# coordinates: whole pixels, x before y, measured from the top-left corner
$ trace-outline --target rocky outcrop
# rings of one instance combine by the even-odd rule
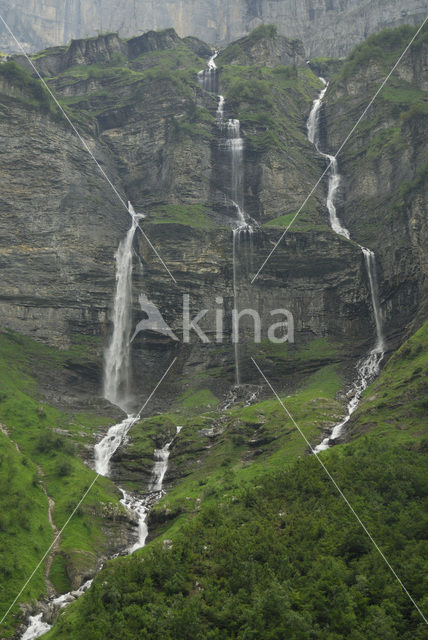
[[[305,63],[305,51],[301,40],[290,40],[282,36],[278,35],[277,28],[271,25],[264,27],[260,27],[254,31],[251,35],[238,40],[224,50],[217,61],[221,64],[228,63],[251,66],[255,65],[267,67],[273,67],[281,65],[301,65]]]
[[[143,317],[137,299],[142,292],[155,303],[178,336],[182,335],[183,292],[190,295],[191,314],[207,308],[207,316],[200,324],[212,343],[204,344],[194,338],[189,345],[148,332],[137,336],[132,349],[137,403],[177,355],[176,376],[161,389],[151,409],[163,409],[173,392],[192,387],[204,373],[222,366],[227,375],[211,377],[207,385],[220,397],[234,380],[234,352],[230,343],[233,284],[231,224],[237,217],[230,200],[230,163],[219,144],[219,131],[214,119],[218,98],[200,88],[193,70],[207,63],[193,52],[203,45],[193,42],[190,48],[172,32],[149,34],[130,45],[113,36],[82,42],[51,54],[66,61],[64,70],[48,81],[78,122],[91,149],[122,195],[148,216],[141,225],[178,282],[173,282],[141,233],[136,234],[134,276],[134,324]],[[335,235],[328,226],[324,186],[320,186],[253,285],[250,276],[257,270],[317,180],[325,165],[306,138],[305,121],[318,84],[307,66],[249,70],[229,63],[220,70],[220,89],[226,96],[226,117],[240,116],[246,145],[244,155],[245,211],[261,226],[251,239],[243,237],[240,247],[239,308],[256,308],[262,316],[265,340],[271,309],[286,308],[294,315],[297,349],[316,338],[324,338],[334,344],[343,361],[357,357],[370,347],[374,334],[368,284],[359,246]],[[128,214],[66,123],[53,114],[43,112],[16,94],[12,78],[3,85],[2,105],[6,114],[0,126],[5,178],[2,207],[2,325],[65,349],[76,334],[94,337],[102,350],[110,331],[110,314],[115,282],[114,254],[130,223]],[[388,333],[398,341],[402,317],[410,322],[418,308],[419,277],[412,274],[419,268],[404,239],[402,249],[394,244],[395,259],[381,253],[380,266],[383,302],[388,294]],[[344,109],[341,97],[352,93],[352,81],[357,79],[331,84],[326,119],[330,149],[347,128],[338,108]],[[298,379],[295,362],[262,351],[268,369],[282,375],[284,386]],[[277,45],[297,52],[300,46],[273,36],[273,42],[258,41],[243,49],[255,56],[278,51]],[[245,327],[248,345],[241,350],[243,381],[254,382],[255,371],[251,363],[251,322]],[[225,311],[225,338],[222,346],[214,343],[216,298],[222,298]],[[349,215],[350,196],[342,213],[356,240],[365,243],[368,238],[353,230],[360,216]],[[90,371],[90,392],[101,387],[101,366]],[[360,167],[351,179],[383,180],[371,163],[370,175],[364,176]],[[414,302],[407,310],[404,299],[410,291]],[[424,222],[415,214],[415,229]]]
[[[404,337],[414,332],[426,318],[428,297],[426,253],[422,248],[428,242],[428,230],[423,212],[428,206],[427,160],[425,139],[428,132],[424,105],[428,64],[428,45],[423,36],[408,52],[350,140],[339,157],[339,167],[343,177],[340,214],[354,239],[375,251],[377,258],[383,311],[391,348],[401,343]],[[333,154],[344,140],[344,133],[353,126],[390,68],[392,51],[399,51],[410,38],[410,32],[405,29],[370,43],[373,53],[366,47],[346,64],[332,83],[326,95],[325,122],[325,146]]]
[[[280,33],[290,38],[298,38],[303,40],[308,56],[343,56],[370,34],[386,27],[394,27],[405,23],[416,24],[424,19],[426,11],[420,0],[407,0],[405,7],[398,0],[382,1],[349,0],[345,3],[334,0],[310,0],[306,2],[299,0],[232,0],[228,3],[221,0],[161,0],[157,3],[104,0],[95,4],[90,0],[70,0],[65,3],[54,0],[48,6],[41,0],[35,0],[30,8],[25,0],[16,0],[13,5],[2,8],[2,14],[12,29],[28,51],[36,51],[48,46],[58,45],[101,32],[119,31],[122,36],[132,36],[150,29],[164,29],[173,27],[180,36],[197,36],[212,44],[223,45],[243,36],[261,24],[277,24]],[[0,32],[0,49],[4,51],[16,51],[16,45],[2,26]]]

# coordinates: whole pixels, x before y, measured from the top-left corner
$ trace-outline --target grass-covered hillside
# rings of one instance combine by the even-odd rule
[[[85,638],[166,638],[183,639],[224,638],[357,639],[427,639],[425,623],[315,458],[305,454],[305,444],[275,398],[245,408],[236,408],[213,421],[213,414],[178,419],[184,425],[170,463],[186,467],[186,472],[152,513],[152,524],[161,535],[131,557],[111,561],[97,577],[91,590],[63,614],[47,638],[79,640]],[[428,487],[426,480],[427,440],[418,377],[427,379],[426,326],[395,355],[375,384],[368,388],[354,424],[365,424],[365,435],[322,453],[320,457],[420,607],[427,612],[425,567],[428,553],[426,518]],[[338,412],[331,400],[337,387],[324,370],[298,393],[282,399],[311,441],[319,441],[319,423],[325,414],[332,417]],[[130,447],[139,449],[144,457],[144,439],[154,437],[150,421],[138,425]],[[207,452],[194,444],[197,429],[219,429]],[[382,403],[373,401],[395,391],[396,402],[389,402],[387,413]],[[395,390],[407,388],[405,412]],[[174,426],[174,417],[165,418],[160,429]],[[255,452],[250,443],[258,439]],[[157,429],[163,422],[156,417]]]
[[[3,615],[54,539],[54,531],[48,516],[48,496],[53,502],[52,515],[54,527],[60,530],[95,475],[83,462],[87,444],[92,448],[93,436],[97,429],[111,423],[112,418],[95,413],[84,412],[66,413],[47,403],[36,379],[44,371],[49,370],[51,375],[59,377],[67,363],[83,364],[89,356],[86,344],[75,345],[69,352],[60,352],[12,333],[1,333],[0,338],[0,489],[1,502],[0,519],[0,604]],[[109,480],[101,478],[65,530],[54,552],[48,556],[20,597],[19,603],[39,600],[54,590],[60,593],[79,586],[83,577],[91,575],[97,566],[99,559],[113,550],[115,542],[108,538],[114,533],[119,538],[121,529],[114,522],[123,511],[119,501],[120,494]],[[17,605],[6,620],[1,637],[10,637],[16,624],[22,618]]]
[[[212,343],[171,341],[155,332],[141,332],[132,344],[132,382],[138,409],[148,397],[150,402],[111,461],[111,480],[100,476],[0,628],[0,637],[10,640],[40,601],[75,588],[95,574],[90,590],[57,614],[47,640],[428,640],[428,626],[380,554],[381,549],[424,615],[428,615],[427,579],[428,541],[427,425],[428,329],[423,301],[426,282],[426,151],[423,144],[426,109],[424,70],[427,32],[423,32],[338,159],[342,178],[337,201],[338,216],[351,230],[352,241],[334,233],[328,222],[325,182],[320,184],[253,286],[251,279],[326,167],[324,160],[307,138],[306,122],[313,101],[323,86],[317,72],[330,78],[321,117],[321,143],[327,152],[337,149],[414,30],[404,28],[369,38],[345,61],[319,59],[307,65],[298,42],[281,38],[273,27],[262,27],[219,53],[216,91],[206,92],[197,73],[206,66],[212,49],[195,38],[180,38],[172,29],[122,41],[115,33],[83,40],[32,57],[122,197],[148,216],[139,223],[176,277],[174,284],[142,234],[136,230],[132,274],[132,326],[143,319],[142,293],[155,303],[177,335],[183,335],[183,293],[190,293],[192,318],[201,309],[224,306],[226,334],[232,307],[256,306],[266,318],[275,307],[287,306],[295,315],[295,344],[254,343],[248,329],[236,352],[230,340],[214,342],[214,324],[207,328]],[[130,227],[128,211],[114,199],[98,169],[20,57],[0,65],[0,93],[9,115],[0,121],[0,141],[5,144],[4,195],[0,202],[2,284],[0,316],[11,330],[0,332],[0,615],[4,614],[95,477],[92,447],[122,415],[101,398],[103,351],[112,333],[111,310],[116,287],[114,254]],[[373,310],[376,287],[357,242],[375,250],[378,291],[387,351],[379,378],[368,387],[339,444],[315,456],[310,452],[344,416],[357,361],[373,347],[376,333]],[[119,502],[119,487],[141,496],[148,490],[156,450],[172,441],[163,487],[166,493],[149,512],[147,546],[128,556],[122,555],[136,539],[136,522]],[[224,95],[224,120],[239,117],[244,144],[242,173],[245,213],[261,223],[254,233],[231,233],[238,209],[233,203],[232,154],[225,154],[225,127],[218,126],[218,93]],[[260,377],[251,357],[259,363],[299,427],[292,421]],[[374,545],[334,485],[336,481],[379,547]],[[174,357],[171,373],[156,386]],[[244,384],[234,385],[239,367]]]

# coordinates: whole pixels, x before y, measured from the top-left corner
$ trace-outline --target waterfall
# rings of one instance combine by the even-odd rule
[[[235,316],[236,318],[238,311],[238,277],[237,254],[239,250],[238,245],[239,243],[240,231],[238,226],[232,230],[233,253],[232,257],[233,265],[233,292]],[[235,383],[237,387],[241,384],[240,371],[239,335],[237,336],[232,336],[234,351],[235,375]]]
[[[138,539],[127,552],[131,553],[145,546],[148,530],[146,520],[151,507],[162,498],[164,493],[163,488],[163,483],[168,467],[168,463],[170,452],[170,448],[182,427],[177,425],[176,433],[171,441],[167,442],[161,449],[155,449],[154,454],[154,463],[147,495],[143,497],[139,497],[133,496],[121,489],[123,497],[120,503],[138,515]]]
[[[101,475],[108,476],[110,471],[110,461],[116,451],[124,441],[131,426],[136,422],[136,418],[130,415],[121,422],[110,427],[105,437],[98,443],[94,446],[95,471]]]
[[[127,203],[131,217],[131,226],[125,237],[120,243],[115,255],[116,261],[116,287],[113,312],[113,331],[110,343],[105,353],[104,390],[104,397],[112,403],[118,406],[126,412],[130,401],[130,338],[132,318],[132,279],[133,257],[133,242],[139,219],[144,216],[135,213],[131,203]]]
[[[128,555],[140,548],[144,547],[148,533],[148,529],[146,521],[150,508],[164,496],[163,483],[167,471],[170,448],[182,427],[177,425],[175,436],[161,449],[154,449],[154,463],[150,482],[147,494],[141,497],[132,495],[120,488],[122,495],[121,503],[128,509],[136,514],[138,519],[138,535],[137,540],[127,551]],[[141,416],[129,416],[123,422],[110,428],[106,436],[95,447],[95,469],[99,474],[108,476],[111,458],[117,449],[124,440],[131,427]],[[77,599],[90,587],[93,580],[89,580],[76,590],[51,599],[46,606],[52,616],[60,609]],[[20,640],[34,640],[45,634],[51,629],[51,625],[42,619],[46,613],[42,612],[34,616],[30,616],[28,626]]]
[[[82,585],[79,589],[75,590],[54,598],[51,598],[47,605],[47,609],[51,615],[54,615],[58,610],[63,608],[81,596],[89,588],[92,583],[91,579]],[[22,636],[21,636],[20,640],[34,640],[45,634],[50,630],[52,625],[44,621],[43,618],[46,612],[42,612],[34,616],[29,616],[29,624]]]
[[[207,69],[201,70],[198,74],[198,80],[202,88],[207,91],[211,93],[216,93],[217,89],[217,67],[215,61],[219,53],[218,51],[215,51],[208,61],[207,65]]]
[[[374,252],[367,248],[361,247],[364,255],[367,273],[369,278],[371,297],[375,321],[376,328],[377,342],[374,350],[379,353],[384,353],[385,349],[385,343],[383,333],[383,323],[382,312],[380,307],[377,278],[375,256]]]
[[[149,508],[163,496],[162,490],[164,478],[168,467],[170,448],[182,427],[177,427],[175,437],[161,449],[154,449],[154,462],[150,484],[146,495],[142,497],[132,495],[121,488],[122,496],[121,503],[138,516],[138,541],[130,548],[129,553],[143,547],[148,533],[146,520]],[[111,427],[105,437],[94,447],[95,459],[95,470],[101,475],[109,476],[111,458],[126,438],[130,428],[140,419],[140,415],[128,417],[120,423]]]
[[[131,226],[124,239],[120,242],[116,255],[116,289],[114,301],[113,324],[113,334],[105,355],[105,371],[104,390],[105,398],[125,411],[129,401],[130,365],[130,343],[132,300],[132,273],[133,241],[139,218],[145,217],[141,214],[136,214],[131,204],[127,204],[132,220]],[[154,452],[154,463],[151,480],[147,494],[142,497],[134,496],[119,488],[122,494],[121,503],[138,516],[138,540],[126,552],[131,553],[144,546],[148,533],[146,520],[149,510],[163,496],[163,482],[167,469],[170,446],[182,427],[177,427],[175,437],[161,449]],[[96,473],[109,477],[111,460],[114,454],[125,441],[130,428],[140,419],[140,415],[129,415],[120,422],[110,427],[104,438],[94,446],[94,465]],[[52,626],[42,619],[46,615],[42,612],[34,616],[30,616],[28,626],[20,640],[35,640],[49,631]],[[60,609],[79,597],[88,589],[92,582],[91,579],[76,590],[51,599],[47,605],[49,613],[53,615]]]
[[[254,231],[253,225],[249,224],[244,205],[244,140],[241,136],[240,129],[240,123],[238,119],[231,118],[226,121],[224,116],[225,106],[225,99],[224,95],[218,95],[218,100],[216,114],[216,124],[219,131],[219,148],[225,153],[225,162],[230,168],[230,184],[225,186],[225,191],[228,190],[230,194],[228,198],[236,213],[236,219],[232,223],[232,241],[233,279],[234,317],[237,317],[239,305],[239,296],[240,264],[242,260],[241,242],[245,237],[250,236],[250,250],[252,246],[252,235]],[[211,93],[217,93],[218,83],[218,72],[215,60],[219,54],[217,50],[208,60],[207,69],[198,72],[198,81],[203,89]],[[239,335],[233,335],[232,339],[234,350],[235,382],[236,386],[241,385]]]
[[[39,613],[38,615],[29,617],[29,625],[24,633],[21,637],[21,640],[34,640],[49,631],[52,626],[42,620],[43,613]]]
[[[225,100],[224,96],[220,95],[218,97],[218,104],[216,114],[216,120],[217,126],[221,127],[223,126],[224,118],[224,108]]]
[[[161,491],[163,482],[167,469],[168,465],[168,461],[170,453],[170,447],[173,442],[168,442],[164,447],[160,449],[156,449],[154,453],[154,457],[155,461],[152,474],[152,481],[149,487],[149,491],[157,492]]]
[[[307,122],[308,138],[311,143],[314,144],[319,154],[329,162],[329,175],[327,201],[327,208],[329,213],[330,225],[336,233],[350,239],[350,234],[348,230],[342,226],[338,218],[335,204],[341,179],[338,169],[337,159],[333,156],[322,152],[319,146],[320,142],[319,140],[320,122],[319,122],[323,99],[328,87],[328,83],[322,78],[319,79],[326,85],[319,96],[314,102]]]
[[[347,406],[347,412],[345,418],[334,427],[329,435],[314,449],[315,453],[327,449],[342,433],[345,426],[360,403],[363,392],[379,373],[380,365],[385,353],[385,341],[383,333],[383,322],[378,289],[375,255],[373,251],[358,244],[363,254],[365,266],[368,278],[376,330],[376,342],[374,347],[365,358],[360,361],[357,366],[357,376],[349,393],[350,399]],[[341,223],[337,215],[336,203],[338,190],[340,186],[341,178],[336,157],[325,153],[320,148],[320,114],[323,100],[329,84],[321,77],[324,87],[317,99],[314,100],[307,124],[308,139],[315,147],[318,153],[329,162],[328,181],[327,207],[329,214],[330,225],[335,233],[351,240],[350,232]]]
[[[221,127],[226,130],[227,139],[224,146],[231,159],[231,201],[235,208],[237,216],[237,221],[233,224],[232,235],[233,284],[234,310],[234,319],[237,320],[239,309],[239,268],[241,261],[241,239],[247,235],[252,235],[253,227],[248,224],[244,209],[244,141],[240,133],[240,122],[236,119],[229,119],[226,126]],[[238,387],[241,384],[240,363],[239,330],[233,337],[235,372],[235,383]],[[217,113],[224,108],[224,99],[219,95],[219,105]]]

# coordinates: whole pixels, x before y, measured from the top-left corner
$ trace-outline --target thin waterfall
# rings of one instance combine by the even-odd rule
[[[233,224],[232,235],[233,284],[234,310],[234,321],[237,321],[239,310],[239,295],[240,267],[242,260],[241,242],[243,238],[253,233],[253,228],[247,221],[244,206],[244,141],[240,133],[240,122],[236,119],[229,119],[226,125],[221,128],[226,132],[227,138],[224,146],[230,158],[231,172],[231,201],[235,208],[238,220]],[[240,365],[239,328],[235,334],[234,330],[232,338],[234,348],[235,376],[235,385],[240,386],[241,382]],[[224,108],[224,99],[220,95],[218,111]]]
[[[147,517],[151,508],[161,499],[164,494],[163,486],[164,480],[168,467],[168,462],[170,453],[170,449],[177,436],[180,432],[182,427],[177,425],[175,434],[171,441],[167,442],[161,449],[155,449],[154,454],[154,464],[152,469],[151,480],[149,485],[147,494],[143,497],[134,496],[121,489],[122,497],[121,503],[136,514],[138,518],[138,536],[137,540],[127,552],[132,553],[140,548],[144,547],[148,534]]]
[[[233,253],[232,257],[233,265],[232,264],[233,272],[233,287],[234,309],[234,318],[237,318],[238,312],[238,273],[237,256],[239,249],[239,240],[240,234],[239,227],[237,227],[232,230],[232,247]],[[232,338],[234,350],[235,378],[235,382],[236,386],[240,386],[241,382],[240,373],[240,364],[239,341],[239,334],[235,336],[232,330]]]
[[[113,312],[113,331],[110,343],[105,353],[104,388],[104,397],[112,403],[120,407],[123,411],[127,412],[130,399],[130,338],[132,318],[132,281],[133,259],[133,242],[139,219],[144,216],[135,213],[131,203],[128,203],[128,209],[131,216],[131,225],[125,237],[120,243],[115,255],[116,261],[116,287]]]
[[[242,261],[241,243],[244,237],[250,236],[250,255],[253,244],[252,237],[254,230],[245,213],[244,200],[244,152],[245,144],[240,132],[240,120],[232,118],[225,120],[224,114],[225,108],[225,99],[224,95],[218,95],[218,101],[216,113],[216,124],[219,131],[219,148],[225,153],[225,160],[230,169],[230,184],[225,184],[225,191],[229,191],[229,199],[236,212],[236,220],[232,222],[233,295],[234,301],[234,318],[237,318],[239,303],[239,293],[240,265]],[[203,89],[211,93],[217,93],[218,83],[218,72],[215,60],[219,54],[217,50],[208,60],[207,69],[198,72],[198,81]],[[238,387],[241,384],[239,334],[232,331],[232,340],[234,349],[235,383]]]
[[[371,297],[375,321],[376,328],[377,342],[375,348],[376,351],[383,354],[385,350],[385,342],[383,334],[383,320],[379,297],[377,276],[376,267],[375,256],[374,252],[369,249],[362,247],[365,260],[366,268],[368,274],[370,286]]]
[[[351,398],[347,406],[347,413],[344,419],[333,428],[329,436],[324,439],[314,450],[315,453],[327,449],[342,433],[345,426],[360,403],[363,392],[379,373],[381,363],[385,353],[385,340],[383,332],[383,321],[378,289],[375,254],[368,248],[358,245],[363,253],[365,266],[368,278],[376,332],[376,340],[375,345],[368,355],[357,364],[357,376],[350,393]],[[339,235],[351,240],[350,231],[344,227],[337,216],[336,202],[341,180],[336,157],[325,153],[320,148],[320,114],[323,100],[329,84],[322,78],[320,79],[325,86],[313,103],[307,123],[308,139],[315,147],[318,153],[329,162],[327,205],[331,228]]]

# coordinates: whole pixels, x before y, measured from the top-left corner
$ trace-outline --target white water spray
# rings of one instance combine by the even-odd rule
[[[58,610],[63,608],[81,596],[89,588],[92,583],[91,579],[82,585],[79,589],[67,593],[55,598],[52,598],[47,604],[47,608],[51,615],[54,615]],[[52,625],[43,620],[44,612],[42,612],[34,616],[29,616],[29,625],[22,636],[20,640],[35,640],[45,634],[51,629]]]
[[[219,53],[218,51],[215,51],[208,61],[207,65],[207,69],[201,70],[198,74],[198,80],[202,88],[207,91],[212,93],[216,93],[217,79],[217,67],[215,61]]]
[[[349,394],[350,398],[347,407],[347,413],[344,419],[333,428],[329,436],[324,439],[314,450],[315,453],[327,449],[342,433],[345,426],[358,406],[364,391],[378,374],[380,369],[380,365],[385,353],[385,340],[383,334],[383,323],[377,281],[375,255],[371,250],[359,245],[364,257],[364,261],[368,277],[376,331],[376,342],[374,347],[370,352],[357,366],[357,377]],[[330,224],[334,232],[350,240],[350,233],[341,223],[337,215],[336,204],[337,195],[341,180],[336,157],[322,152],[320,148],[320,115],[322,104],[328,85],[324,79],[320,78],[325,86],[313,104],[307,123],[308,139],[315,147],[320,155],[329,161],[329,177],[327,201],[327,207],[329,214]]]
[[[38,638],[49,631],[52,626],[42,620],[43,612],[35,616],[30,616],[29,621],[29,625],[25,632],[21,637],[21,640],[34,640]]]
[[[128,203],[128,209],[131,216],[131,226],[124,239],[120,243],[116,255],[116,287],[113,314],[113,332],[110,343],[105,354],[104,393],[104,397],[112,403],[120,407],[123,411],[127,412],[130,399],[130,338],[132,318],[132,280],[133,258],[133,242],[139,219],[145,216],[135,213],[131,203]]]

